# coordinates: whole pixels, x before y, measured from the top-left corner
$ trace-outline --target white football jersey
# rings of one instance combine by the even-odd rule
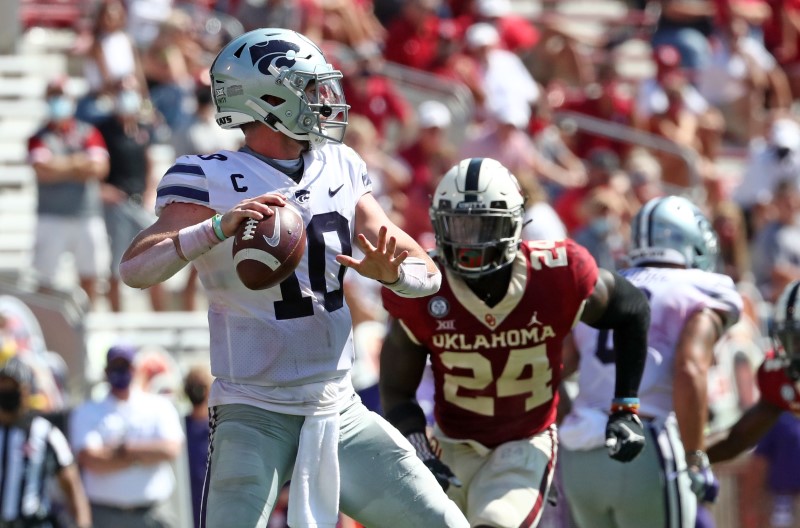
[[[210,349],[212,374],[222,381],[267,387],[303,385],[342,377],[351,369],[354,358],[350,310],[345,303],[342,285],[346,268],[334,260],[338,254],[351,255],[356,203],[372,187],[363,160],[348,146],[328,143],[324,148],[303,153],[304,171],[299,184],[252,152],[223,150],[213,154],[180,156],[158,185],[156,213],[172,202],[198,203],[222,214],[244,199],[271,192],[281,193],[296,205],[304,216],[307,240],[305,253],[295,272],[278,286],[259,291],[249,290],[238,279],[232,257],[232,239],[228,239],[194,261],[209,300]]]
[[[651,309],[651,321],[648,334],[648,353],[639,392],[641,404],[639,412],[643,415],[664,419],[673,411],[672,393],[675,350],[683,327],[688,319],[697,311],[708,308],[720,313],[728,327],[737,321],[742,308],[742,299],[729,276],[693,269],[640,267],[625,269],[621,273],[647,295]],[[579,392],[574,402],[574,410],[585,408],[607,410],[614,395],[615,379],[615,357],[611,331],[595,329],[581,322],[574,330],[574,338],[580,354],[578,380]]]

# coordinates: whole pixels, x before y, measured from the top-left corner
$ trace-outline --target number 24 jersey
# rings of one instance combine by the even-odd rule
[[[524,241],[514,261],[510,286],[504,298],[494,307],[489,307],[471,291],[465,283],[444,269],[442,286],[436,295],[417,299],[403,298],[384,288],[383,293],[384,306],[392,317],[399,319],[411,339],[429,350],[435,386],[434,416],[439,428],[450,438],[474,440],[490,448],[511,440],[529,437],[546,429],[554,422],[562,367],[561,348],[563,339],[575,324],[585,300],[592,292],[598,276],[596,262],[584,248],[569,239],[560,241]]]

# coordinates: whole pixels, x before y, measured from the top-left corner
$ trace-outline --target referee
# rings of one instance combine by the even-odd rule
[[[91,514],[72,452],[63,433],[49,421],[28,411],[27,402],[33,380],[33,370],[18,358],[12,357],[0,369],[0,528],[54,528],[54,511],[48,491],[48,480],[56,477],[73,518],[78,528],[89,528],[91,524]]]

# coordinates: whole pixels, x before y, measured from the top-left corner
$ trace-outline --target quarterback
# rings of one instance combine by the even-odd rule
[[[625,463],[635,458],[644,445],[642,426],[637,416],[637,392],[644,362],[649,311],[645,296],[617,273],[598,269],[588,251],[571,241],[524,241],[520,238],[525,200],[515,177],[495,159],[473,158],[463,160],[446,173],[436,188],[430,212],[437,242],[436,264],[444,271],[440,292],[425,298],[404,298],[384,289],[383,302],[393,321],[381,352],[380,392],[387,418],[409,439],[420,457],[466,515],[472,527],[530,527],[538,525],[552,480],[557,454],[555,418],[561,376],[561,342],[579,319],[603,329],[616,329],[617,385],[608,403],[609,414],[605,436],[610,457]],[[426,434],[426,418],[415,397],[428,357],[435,377],[433,446]]]
[[[241,128],[246,142],[243,149],[179,157],[158,185],[156,208],[159,219],[135,238],[123,258],[121,273],[127,285],[143,288],[167,279],[190,261],[195,265],[209,300],[210,354],[214,380],[209,397],[211,431],[201,524],[206,527],[265,527],[283,485],[290,479],[289,524],[293,527],[335,527],[340,510],[367,526],[418,527],[467,527],[466,520],[416,455],[411,445],[379,416],[368,411],[355,394],[350,376],[354,355],[351,317],[341,287],[347,267],[408,297],[436,293],[441,274],[419,245],[389,220],[373,196],[364,161],[353,150],[340,143],[347,123],[348,108],[340,84],[342,74],[328,63],[319,48],[304,36],[290,30],[265,28],[238,37],[221,49],[210,70],[217,123],[224,128]],[[235,273],[230,238],[243,220],[273,214],[266,205],[281,206],[290,201],[304,214],[307,242],[302,260],[292,274],[280,284],[264,290],[247,290]],[[357,243],[365,256],[360,261],[352,257],[352,243]]]

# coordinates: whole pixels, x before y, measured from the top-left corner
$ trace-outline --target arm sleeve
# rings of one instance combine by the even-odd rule
[[[615,397],[620,398],[637,396],[647,354],[647,339],[650,320],[650,309],[646,296],[630,282],[616,272],[609,272],[614,278],[614,284],[610,294],[607,306],[602,316],[592,326],[599,328],[613,330],[614,348],[616,352],[616,366]]]

